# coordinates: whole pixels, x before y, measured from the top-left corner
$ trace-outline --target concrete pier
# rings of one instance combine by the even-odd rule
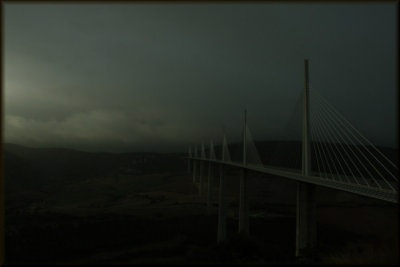
[[[302,182],[298,182],[297,195],[297,203],[296,226],[296,256],[302,256],[305,250],[310,250],[314,248],[316,244],[316,212],[315,189],[315,185]]]
[[[195,185],[196,181],[196,174],[197,176],[196,171],[196,165],[199,164],[195,161],[197,160],[193,160],[193,182]]]
[[[241,169],[240,185],[240,189],[239,210],[239,233],[241,233],[247,236],[249,235],[249,213],[247,187],[247,178],[246,176],[247,172],[245,169]]]
[[[220,179],[219,188],[218,209],[218,235],[217,239],[218,243],[220,243],[226,240],[226,211],[225,194],[225,190],[224,171],[224,166],[220,164]]]
[[[205,177],[204,172],[205,174],[204,167],[205,163],[204,161],[200,161],[200,168],[199,185],[199,195],[202,196],[203,196],[204,192],[204,175]]]
[[[210,161],[208,164],[208,176],[207,193],[207,213],[209,213],[211,209],[212,203],[213,185],[213,175],[214,177],[213,170],[213,165]]]
[[[302,182],[298,182],[297,193],[297,203],[296,226],[296,256],[301,256],[305,250],[310,250],[315,246],[316,240],[316,210],[315,189],[315,185]],[[305,72],[305,84],[303,98],[303,131],[302,154],[302,175],[306,177],[310,175],[311,171],[311,162],[309,130],[310,129],[309,124],[310,123],[309,116],[309,79],[308,60],[304,60]]]
[[[249,215],[248,208],[249,210],[248,204],[247,181],[247,169],[241,169],[240,183],[239,210],[239,233],[243,234],[247,237],[249,234]],[[247,129],[247,112],[245,109],[244,113],[243,136],[243,165],[245,166],[247,162],[247,135],[246,137]]]

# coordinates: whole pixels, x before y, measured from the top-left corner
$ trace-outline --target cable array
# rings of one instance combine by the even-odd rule
[[[263,164],[259,153],[256,147],[249,128],[246,124],[246,146],[247,150],[246,157],[246,163],[249,164],[260,165],[262,166]]]
[[[356,186],[370,190],[381,190],[385,192],[397,192],[399,168],[388,157],[361,133],[322,96],[318,92],[313,90],[310,96],[310,130],[311,176],[315,176],[347,186]],[[264,165],[252,136],[250,129],[247,124],[243,132],[246,136],[246,164],[262,166],[266,168],[273,167],[269,165],[275,160],[275,166],[281,164],[284,169],[289,170],[296,166],[301,166],[301,142],[295,140],[291,143],[287,141],[277,143],[277,148],[282,148],[276,153],[269,152],[272,156],[266,161],[268,165]],[[215,152],[213,142],[210,143],[210,148],[206,153],[203,143],[199,152],[196,145],[193,152],[189,147],[189,157],[199,157],[213,159],[219,158],[223,161],[240,163],[243,158],[243,143],[230,144],[233,153],[232,158],[225,133],[224,133],[221,149]],[[296,129],[292,119],[290,125],[292,130]],[[300,114],[297,108],[295,117]],[[285,152],[285,155],[277,156]]]
[[[230,155],[230,154],[227,141],[225,134],[223,138],[222,149],[222,159],[223,161],[232,162]]]
[[[398,170],[397,166],[364,136],[347,120],[324,98],[317,92],[313,90],[313,101],[311,113],[311,139],[313,170],[318,176],[344,183],[350,183],[373,188],[396,191],[398,183]]]
[[[215,160],[216,159],[216,155],[215,153],[213,141],[211,140],[210,144],[209,155],[209,159]]]

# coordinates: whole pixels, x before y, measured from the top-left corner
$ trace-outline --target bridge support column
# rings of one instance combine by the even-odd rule
[[[247,183],[247,170],[244,168],[241,169],[240,185],[239,208],[239,232],[245,236],[249,236],[249,221],[248,206]],[[243,138],[243,166],[245,166],[247,162],[247,139],[246,135],[247,131],[247,112],[245,109],[244,113],[244,117]]]
[[[297,195],[297,204],[296,227],[296,256],[302,256],[315,247],[316,239],[316,210],[315,189],[315,185],[302,182],[298,182]],[[305,74],[305,84],[303,98],[303,131],[302,154],[302,175],[306,178],[311,172],[311,160],[309,132],[310,128],[309,126],[310,122],[309,117],[309,75],[308,62],[307,58],[304,62]]]
[[[220,178],[219,189],[218,210],[218,235],[217,239],[218,243],[220,243],[226,240],[226,210],[225,195],[225,191],[224,170],[224,166],[220,164]]]
[[[204,186],[204,163],[205,165],[204,161],[200,161],[199,164],[200,164],[200,168],[199,185],[199,195],[202,196],[203,196]]]
[[[248,205],[247,184],[247,178],[246,176],[247,172],[245,169],[241,169],[240,185],[240,189],[239,210],[239,233],[241,233],[246,236],[250,235],[249,234],[249,214]]]
[[[210,213],[212,202],[213,178],[213,165],[210,161],[208,164],[208,182],[207,187],[208,185],[207,192],[207,213]]]
[[[196,167],[197,163],[196,160],[193,160],[193,182],[195,185],[196,181]]]
[[[305,251],[309,251],[315,247],[316,243],[316,212],[315,189],[315,185],[302,182],[298,182],[297,193],[297,203],[296,226],[296,257],[303,255]]]

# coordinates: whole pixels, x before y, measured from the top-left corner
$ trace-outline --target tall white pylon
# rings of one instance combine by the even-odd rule
[[[247,124],[246,127],[246,164],[263,165],[260,155],[256,147],[249,128]]]
[[[208,172],[208,181],[207,200],[207,213],[209,213],[211,208],[212,203],[213,185],[213,175],[214,177],[213,168],[213,163],[209,161],[208,166],[209,167]],[[210,160],[214,160],[216,159],[215,154],[213,142],[211,139],[210,145],[209,158]]]
[[[196,183],[196,171],[198,163],[196,159],[194,159],[193,162],[193,183]],[[195,146],[194,149],[194,158],[197,158],[197,146]]]
[[[222,153],[222,161],[232,162],[231,159],[228,146],[226,136],[225,134],[223,138]]]
[[[191,157],[192,159],[191,147],[189,147],[188,150],[188,173],[192,172],[191,171]]]
[[[201,157],[202,159],[206,159],[205,147],[203,143],[201,145]]]
[[[215,160],[216,158],[214,147],[213,141],[211,140],[210,144],[210,148],[209,157],[210,159]]]
[[[239,207],[239,233],[241,233],[247,236],[249,233],[249,228],[248,207],[247,184],[246,170],[245,168],[241,168],[240,186]],[[245,109],[244,114],[243,137],[243,166],[246,166],[247,160],[247,139],[246,135],[247,131],[247,113]]]
[[[201,154],[200,156],[202,160],[199,162],[200,166],[199,186],[199,195],[201,196],[203,195],[204,187],[204,168],[205,162],[204,160],[206,159],[205,150],[204,144],[202,142],[201,147]]]
[[[301,256],[303,251],[306,249],[310,249],[314,247],[316,242],[316,213],[315,190],[315,185],[298,181],[297,194],[297,203],[296,226],[296,256]],[[310,150],[309,127],[309,82],[308,61],[306,58],[305,63],[305,83],[303,99],[303,133],[302,156],[302,172],[303,176],[308,176],[310,173]]]
[[[217,239],[218,243],[222,242],[226,240],[226,212],[225,193],[225,189],[224,168],[223,164],[220,164],[220,178],[219,187],[218,208],[218,235]],[[229,157],[229,161],[230,161],[229,152],[227,148],[227,144],[225,135],[224,135],[222,144],[222,161],[226,161],[226,158]]]

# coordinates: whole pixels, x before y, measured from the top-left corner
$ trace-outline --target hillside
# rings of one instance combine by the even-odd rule
[[[239,242],[236,238],[239,183],[239,172],[234,169],[227,169],[228,237],[233,241],[222,246],[216,246],[217,200],[218,185],[217,172],[215,173],[212,210],[206,214],[205,197],[199,197],[196,186],[192,184],[192,174],[187,173],[187,165],[180,154],[138,153],[92,153],[60,148],[31,148],[7,143],[4,150],[6,193],[6,233],[7,261],[13,263],[33,262],[102,263],[112,262],[131,263],[170,263],[251,262],[255,261],[296,263],[293,257],[295,230],[296,182],[272,176],[249,173],[248,188],[250,195],[250,214],[253,243]],[[387,244],[392,244],[396,215],[394,206],[377,201],[338,191],[318,187],[317,194],[319,208],[318,213],[320,225],[319,232],[322,248],[341,252],[340,247],[362,240],[379,240],[387,251]],[[388,252],[387,261],[393,261],[392,252]],[[264,147],[273,147],[278,143],[266,143]],[[247,246],[258,248],[250,254]],[[290,143],[285,143],[286,149],[291,150]]]

